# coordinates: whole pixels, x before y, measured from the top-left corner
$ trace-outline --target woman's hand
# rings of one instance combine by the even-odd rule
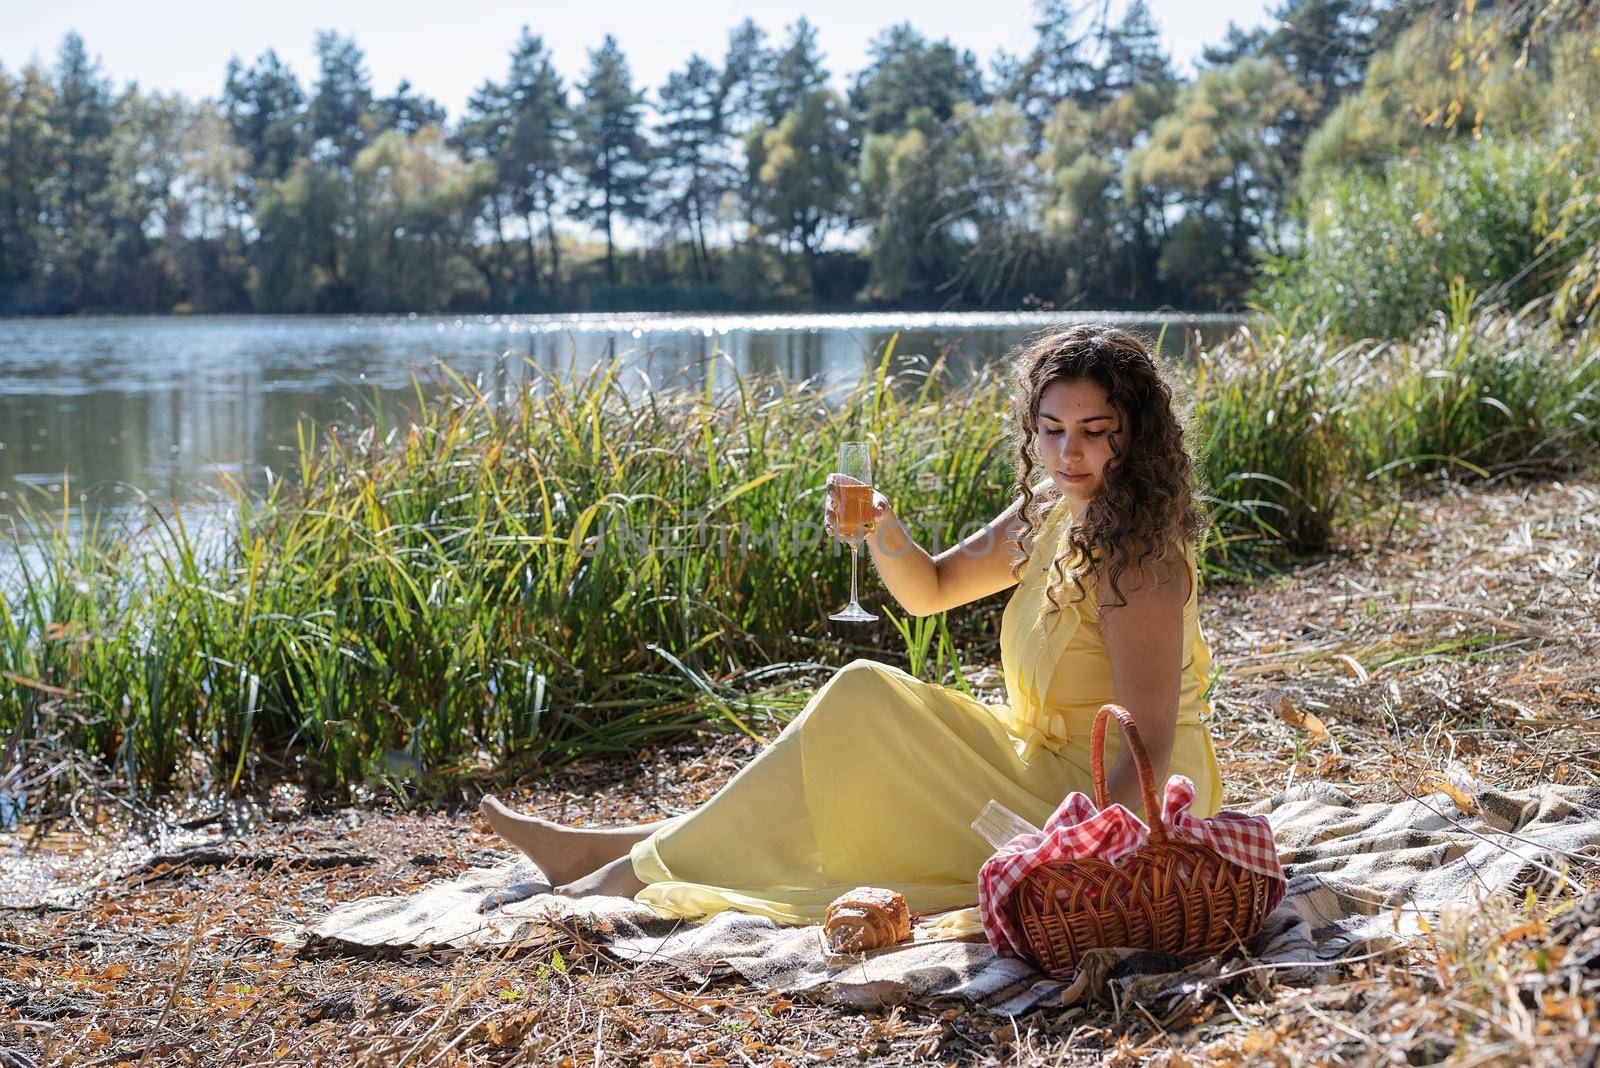
[[[860,481],[840,473],[833,473],[827,476],[824,512],[824,528],[829,537],[840,537],[839,523],[840,509],[838,488],[847,485],[861,485]],[[890,519],[893,513],[885,496],[874,489],[872,496],[872,514],[868,525],[872,529],[877,529]]]

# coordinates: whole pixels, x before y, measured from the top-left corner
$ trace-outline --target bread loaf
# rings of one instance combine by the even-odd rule
[[[903,895],[896,891],[872,887],[859,887],[838,897],[825,912],[824,935],[830,950],[837,953],[860,952],[893,944],[909,937],[911,928],[910,914]]]

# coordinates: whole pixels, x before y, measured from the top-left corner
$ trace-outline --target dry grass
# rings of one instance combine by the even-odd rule
[[[57,832],[42,851],[2,855],[13,868],[55,865],[62,881],[88,886],[82,905],[0,909],[0,1064],[251,1064],[494,1065],[911,1063],[1364,1063],[1593,1064],[1600,979],[1600,903],[1556,915],[1537,899],[1447,913],[1410,951],[1357,964],[1337,981],[1309,987],[1248,971],[1200,1002],[1170,1009],[1098,1006],[1003,1021],[947,1002],[876,1013],[845,1010],[724,980],[693,987],[668,970],[619,966],[571,931],[507,955],[407,960],[305,959],[280,948],[272,934],[352,897],[405,891],[464,870],[492,841],[469,813],[363,810],[317,813],[284,796],[275,808],[228,811],[192,830],[252,854],[254,865],[129,875],[111,840]],[[1402,506],[1380,550],[1356,545],[1262,587],[1211,587],[1204,596],[1207,629],[1225,673],[1214,694],[1218,738],[1234,803],[1307,779],[1336,780],[1369,799],[1396,798],[1457,760],[1498,786],[1595,781],[1600,769],[1600,479],[1445,489],[1436,497]],[[582,762],[537,782],[521,800],[553,818],[607,822],[648,818],[704,800],[750,755],[753,742],[725,736],[611,762]],[[1326,725],[1326,738],[1273,714],[1282,699]],[[993,695],[999,679],[991,667],[972,680]],[[328,854],[327,867],[290,866],[306,854]]]
[[[1335,557],[1302,569],[1265,588],[1232,587],[1208,591],[1207,632],[1227,672],[1213,701],[1219,742],[1229,750],[1230,801],[1242,803],[1305,776],[1354,783],[1357,794],[1374,799],[1392,790],[1397,772],[1409,779],[1458,761],[1483,780],[1511,789],[1546,782],[1600,782],[1600,720],[1600,486],[1591,480],[1483,490],[1451,486],[1435,498],[1405,506],[1380,550]],[[1321,743],[1263,713],[1278,693],[1325,721],[1331,737]]]

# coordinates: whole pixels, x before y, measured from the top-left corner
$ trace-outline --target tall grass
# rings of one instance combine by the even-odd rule
[[[496,403],[460,377],[446,377],[405,427],[305,428],[295,486],[276,485],[260,500],[239,491],[225,532],[202,543],[181,512],[167,513],[142,533],[91,525],[69,537],[71,505],[32,517],[32,550],[0,605],[0,732],[21,740],[49,735],[118,769],[143,787],[231,790],[281,763],[328,789],[422,770],[443,777],[633,750],[707,722],[754,733],[764,718],[792,714],[807,696],[794,678],[853,650],[825,619],[846,597],[847,560],[820,531],[821,488],[843,438],[875,441],[879,484],[926,546],[943,547],[1006,504],[1012,460],[1004,378],[991,369],[953,392],[943,368],[891,376],[889,350],[852,388],[826,395],[809,383],[739,377],[676,390],[625,388],[618,359],[572,382],[549,379]],[[1470,310],[1464,295],[1456,310],[1410,341],[1341,347],[1269,322],[1256,325],[1187,365],[1202,467],[1214,504],[1204,560],[1213,571],[1248,571],[1288,554],[1320,551],[1385,497],[1439,467],[1472,474],[1520,463],[1590,463],[1600,448],[1600,348],[1590,336],[1565,337],[1528,316]],[[898,626],[914,671],[958,683],[957,647],[994,636],[998,606]],[[851,640],[894,638],[883,626]]]
[[[1411,342],[1378,344],[1367,349],[1350,389],[1382,398],[1380,403],[1359,406],[1354,438],[1363,449],[1362,463],[1369,472],[1385,473],[1390,467],[1427,468],[1447,463],[1479,475],[1504,468],[1560,466],[1595,443],[1595,418],[1600,372],[1591,335],[1564,336],[1551,327],[1542,301],[1515,312],[1476,313],[1472,293],[1459,285],[1452,287],[1449,302]]]
[[[942,373],[891,381],[887,353],[875,371],[842,395],[826,399],[807,384],[739,379],[724,389],[624,390],[619,358],[575,382],[546,379],[508,404],[493,404],[468,381],[450,376],[416,422],[402,429],[305,430],[296,485],[255,501],[240,492],[233,526],[208,562],[176,515],[142,536],[88,530],[69,539],[70,517],[33,517],[38,550],[6,596],[0,662],[0,730],[48,717],[64,739],[151,785],[235,786],[251,750],[299,763],[320,786],[353,783],[395,765],[439,769],[632,750],[710,716],[746,730],[754,718],[794,707],[782,680],[827,646],[826,616],[841,600],[847,567],[820,527],[822,485],[844,437],[876,439],[883,485],[909,519],[950,524],[1003,495],[1007,472],[1001,393],[991,378],[975,386],[976,404],[937,405]]]
[[[1329,545],[1352,482],[1348,396],[1341,386],[1350,350],[1334,348],[1328,337],[1297,337],[1279,324],[1260,322],[1242,327],[1228,343],[1201,354],[1189,382],[1195,399],[1194,423],[1199,433],[1202,478],[1208,487],[1212,526],[1211,553],[1219,569],[1239,569],[1283,553],[1315,552]]]
[[[1252,572],[1280,555],[1320,552],[1340,533],[1373,518],[1383,503],[1437,472],[1484,479],[1510,470],[1551,471],[1592,463],[1600,447],[1600,333],[1565,333],[1551,321],[1545,300],[1512,311],[1480,303],[1459,284],[1451,289],[1449,305],[1411,338],[1339,344],[1325,332],[1297,333],[1292,325],[1265,316],[1200,356],[1191,379],[1204,478],[1212,490],[1208,565],[1220,572]]]

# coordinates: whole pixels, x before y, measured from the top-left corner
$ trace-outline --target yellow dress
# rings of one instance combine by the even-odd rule
[[[1064,499],[1051,510],[1003,616],[1000,644],[1008,701],[1004,706],[982,703],[955,689],[921,681],[899,668],[858,658],[834,674],[779,736],[702,806],[669,822],[631,849],[632,870],[645,886],[635,897],[664,917],[698,917],[732,908],[796,924],[821,922],[828,904],[845,891],[864,884],[902,891],[912,911],[976,903],[978,871],[993,849],[970,825],[988,800],[994,800],[1041,826],[1070,791],[1091,792],[1089,736],[1096,711],[1116,695],[1089,579],[1087,598],[1073,605],[1074,585],[1066,586],[1061,612],[1047,625],[1043,619],[1047,567],[1071,510]],[[1188,553],[1193,588],[1183,609],[1186,661],[1170,772],[1185,774],[1197,784],[1196,815],[1212,815],[1220,805],[1221,785],[1203,699],[1212,659],[1196,616],[1197,573]],[[1121,744],[1114,731],[1107,736],[1107,767],[1115,760]]]

